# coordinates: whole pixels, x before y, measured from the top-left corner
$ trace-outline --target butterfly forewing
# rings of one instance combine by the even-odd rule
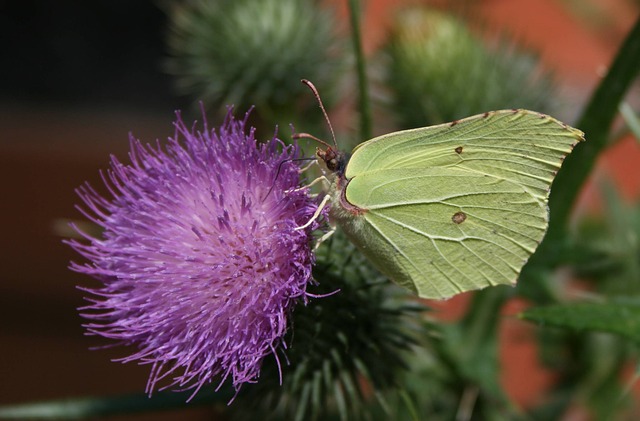
[[[582,133],[548,116],[524,110],[506,110],[488,113],[441,125],[398,132],[376,138],[362,144],[356,148],[349,162],[345,176],[349,179],[359,174],[391,168],[455,167],[510,180],[531,190],[532,194],[542,199],[547,197],[549,187],[565,156],[582,137]]]

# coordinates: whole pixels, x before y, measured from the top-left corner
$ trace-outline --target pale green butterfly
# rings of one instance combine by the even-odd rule
[[[514,284],[522,268],[542,240],[548,225],[548,199],[551,184],[565,157],[584,136],[582,132],[546,115],[526,110],[503,110],[490,112],[440,125],[396,132],[374,138],[358,145],[349,157],[324,141],[327,150],[318,149],[317,155],[330,172],[331,188],[322,205],[331,202],[330,216],[378,270],[395,282],[414,291],[419,297],[442,299],[467,291],[502,284]],[[302,81],[313,90],[325,115],[318,93],[310,82]],[[313,137],[302,133],[299,137]]]

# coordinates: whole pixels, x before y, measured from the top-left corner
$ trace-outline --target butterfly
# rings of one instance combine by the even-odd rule
[[[325,202],[330,203],[330,217],[378,270],[396,283],[411,290],[422,298],[445,299],[459,293],[494,285],[515,283],[522,268],[544,237],[548,224],[548,201],[551,184],[565,157],[584,137],[584,133],[542,113],[519,109],[493,111],[443,124],[391,133],[374,138],[358,145],[349,156],[325,142],[326,149],[317,149],[317,158],[327,169],[330,186]],[[311,82],[303,81],[312,88],[326,117],[323,106]]]

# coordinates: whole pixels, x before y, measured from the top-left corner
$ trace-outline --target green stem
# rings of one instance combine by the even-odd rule
[[[34,402],[9,406],[0,406],[0,420],[12,420],[83,419],[173,409],[206,405],[211,406],[217,404],[223,407],[233,396],[233,391],[225,389],[216,393],[211,386],[206,390],[201,390],[189,403],[187,401],[193,392],[157,392],[151,398],[146,394],[123,395],[110,397],[86,398],[79,398],[41,402]]]
[[[465,330],[465,350],[468,354],[467,358],[469,362],[473,360],[473,353],[482,348],[489,346],[494,346],[496,340],[498,325],[501,319],[500,312],[503,306],[510,294],[509,288],[503,286],[489,288],[476,292],[473,296],[470,307],[461,323]]]
[[[457,324],[444,329],[445,350],[441,357],[446,364],[450,365],[453,374],[464,388],[475,386],[479,387],[481,396],[492,401],[494,405],[501,406],[506,405],[507,400],[499,383],[499,373],[497,335],[498,329],[501,319],[501,310],[505,302],[512,294],[512,289],[506,286],[488,288],[474,293],[471,303],[463,319]]]
[[[608,135],[613,121],[618,112],[618,107],[629,87],[640,71],[640,18],[625,40],[613,62],[609,71],[592,96],[576,126],[585,132],[587,141],[577,146],[574,152],[568,156],[554,183],[549,202],[550,212],[549,230],[544,242],[546,246],[552,243],[561,243],[565,237],[572,208],[580,192],[581,188],[596,162],[597,157],[607,145]]]
[[[358,81],[359,94],[360,128],[361,141],[367,140],[372,137],[371,108],[369,99],[367,78],[366,71],[365,59],[362,47],[360,24],[360,2],[357,0],[349,0],[348,5],[349,5],[351,33],[356,62],[356,66]]]

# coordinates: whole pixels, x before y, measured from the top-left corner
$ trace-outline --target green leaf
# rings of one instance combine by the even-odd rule
[[[520,314],[520,318],[541,324],[571,329],[577,331],[596,331],[607,332],[619,335],[640,344],[640,306],[633,304],[623,304],[611,303],[575,303],[532,308]]]

